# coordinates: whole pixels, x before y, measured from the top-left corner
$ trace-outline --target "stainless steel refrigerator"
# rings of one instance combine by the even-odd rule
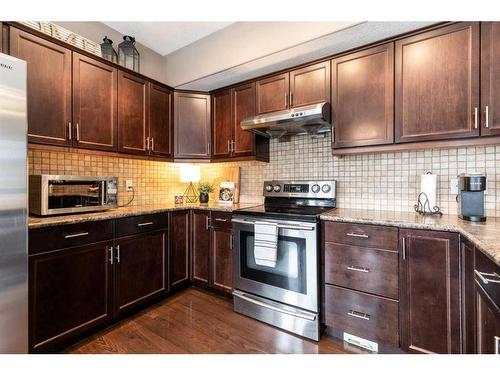
[[[28,353],[28,274],[27,227],[27,97],[26,93],[27,79],[27,67],[26,62],[0,53],[0,353]]]

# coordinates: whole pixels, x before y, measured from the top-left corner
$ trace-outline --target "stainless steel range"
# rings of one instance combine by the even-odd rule
[[[320,237],[319,215],[323,212],[335,208],[335,197],[336,185],[335,181],[265,181],[264,186],[265,205],[233,211],[234,265],[234,310],[243,314],[314,340],[319,340],[320,335],[319,260],[319,241]]]

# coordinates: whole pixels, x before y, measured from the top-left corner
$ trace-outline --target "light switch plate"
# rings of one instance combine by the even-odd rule
[[[458,195],[458,178],[452,178],[450,181],[450,194],[453,195]]]
[[[129,179],[128,178],[125,182],[125,188],[127,192],[129,192],[133,191],[133,181]]]

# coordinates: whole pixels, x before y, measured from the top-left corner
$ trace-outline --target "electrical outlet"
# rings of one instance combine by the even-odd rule
[[[133,181],[129,179],[128,178],[125,182],[125,184],[126,192],[130,192],[133,191]]]
[[[458,195],[459,191],[458,190],[458,178],[452,178],[450,181],[450,194],[453,195]]]

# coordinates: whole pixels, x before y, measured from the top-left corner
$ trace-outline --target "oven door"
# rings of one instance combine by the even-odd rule
[[[278,234],[277,261],[275,267],[264,266],[256,264],[254,253],[254,228],[255,218],[236,216],[232,219],[233,227],[234,251],[234,288],[243,291],[273,300],[315,312],[319,311],[318,300],[318,273],[317,224],[307,222],[273,220],[269,219],[258,219],[261,221],[278,223]]]

